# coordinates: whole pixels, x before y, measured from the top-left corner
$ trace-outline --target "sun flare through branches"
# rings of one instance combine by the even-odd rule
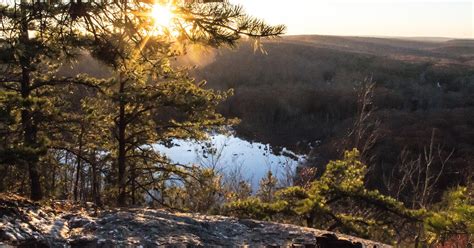
[[[156,3],[154,4],[153,4],[151,9],[150,16],[153,20],[153,24],[156,29],[159,33],[163,33],[167,30],[169,30],[173,29],[173,25],[176,18],[175,9],[177,8],[170,3]]]

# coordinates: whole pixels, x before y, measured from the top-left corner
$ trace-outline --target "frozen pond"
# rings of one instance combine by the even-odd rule
[[[287,178],[290,174],[294,173],[296,166],[306,158],[303,156],[297,155],[285,149],[282,150],[281,154],[274,154],[270,146],[271,145],[254,142],[250,142],[231,135],[230,136],[219,134],[212,135],[209,141],[174,140],[174,147],[169,148],[162,145],[155,145],[155,149],[167,155],[173,162],[183,164],[196,164],[207,167],[210,167],[228,174],[239,170],[244,178],[249,180],[252,184],[253,189],[258,188],[258,184],[261,178],[270,170],[281,179]]]

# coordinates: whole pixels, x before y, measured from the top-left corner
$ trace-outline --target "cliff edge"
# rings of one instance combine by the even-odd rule
[[[334,247],[342,248],[361,247],[391,247],[384,244],[336,233],[291,225],[237,218],[172,212],[166,210],[141,208],[119,208],[100,210],[89,207],[80,207],[64,201],[56,201],[42,204],[34,203],[24,198],[14,195],[8,195],[2,194],[0,198],[0,247],[317,247],[321,248]]]

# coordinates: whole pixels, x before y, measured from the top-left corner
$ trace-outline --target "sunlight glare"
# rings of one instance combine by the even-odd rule
[[[167,5],[159,4],[154,4],[150,13],[156,27],[157,28],[161,29],[162,28],[170,28],[172,25],[175,18],[175,14],[173,13],[173,9],[171,4],[165,4]]]

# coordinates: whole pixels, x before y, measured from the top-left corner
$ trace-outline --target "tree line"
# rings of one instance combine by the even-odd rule
[[[272,144],[276,153],[282,146],[304,154],[310,153],[306,166],[315,167],[320,175],[329,161],[341,158],[346,150],[358,148],[370,169],[366,180],[371,189],[377,189],[384,193],[396,196],[408,205],[413,205],[413,188],[421,189],[415,182],[399,191],[393,187],[399,178],[403,178],[405,168],[416,164],[417,170],[422,175],[428,164],[430,172],[440,175],[430,194],[430,202],[440,201],[445,190],[458,185],[468,185],[472,179],[474,106],[471,100],[474,96],[473,67],[462,57],[446,53],[432,54],[432,47],[440,47],[457,44],[457,42],[435,43],[414,42],[420,49],[404,51],[405,42],[395,39],[380,39],[328,36],[291,36],[264,44],[268,55],[254,54],[248,44],[242,46],[237,52],[221,50],[210,64],[194,71],[198,77],[208,79],[210,87],[224,90],[232,88],[235,93],[219,106],[219,112],[226,116],[236,116],[242,121],[236,128],[237,134],[248,139]],[[386,54],[397,54],[396,48],[401,48],[398,52],[411,55],[411,59],[390,57]],[[390,52],[373,52],[371,45],[380,49],[388,47]],[[463,47],[468,53],[473,51],[472,41],[469,47]],[[430,58],[425,60],[418,57],[418,52]],[[367,92],[367,85],[371,85],[371,91]],[[439,58],[451,58],[448,62]],[[348,45],[347,50],[338,48]]]

